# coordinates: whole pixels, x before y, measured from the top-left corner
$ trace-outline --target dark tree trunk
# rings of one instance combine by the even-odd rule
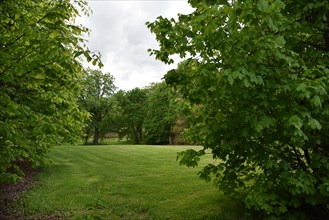
[[[138,132],[139,142],[140,144],[143,140],[142,126],[138,126]]]
[[[133,131],[135,140],[134,139],[135,144],[139,144],[139,140],[138,135],[137,126],[136,129],[134,125],[133,127]]]
[[[169,145],[173,145],[173,136],[171,135],[169,135]]]
[[[90,134],[86,134],[85,137],[85,144],[87,144],[88,143],[89,135]]]
[[[94,137],[93,144],[96,145],[100,144],[99,143],[99,129],[96,127],[95,126]]]
[[[85,144],[87,144],[89,139],[90,131],[89,127],[88,129],[87,127],[85,134]]]

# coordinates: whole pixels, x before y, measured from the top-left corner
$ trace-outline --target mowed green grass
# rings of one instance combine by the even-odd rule
[[[200,167],[190,168],[180,166],[176,159],[177,152],[182,151],[188,147],[173,146],[107,145],[105,146],[64,146],[56,147],[48,156],[54,163],[42,170],[38,177],[38,183],[35,187],[24,194],[17,204],[23,215],[41,219],[47,215],[58,216],[65,219],[189,219],[234,219],[241,218],[242,212],[238,205],[225,196],[211,184],[199,179],[197,175],[202,166],[212,160],[210,156],[200,163]]]

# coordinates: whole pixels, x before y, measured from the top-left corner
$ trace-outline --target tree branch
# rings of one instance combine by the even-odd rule
[[[323,47],[319,45],[314,44],[309,42],[303,41],[301,43],[306,45],[311,46],[317,49],[322,50],[326,52],[329,52],[329,38],[328,41],[328,48],[326,44],[326,47]]]
[[[308,165],[310,166],[311,164],[311,159],[310,158],[308,149],[305,147],[303,148],[302,148],[304,152],[304,155],[306,159]]]
[[[292,147],[298,163],[304,170],[307,170],[307,166],[305,164],[301,159],[300,156],[300,152],[299,154],[297,150],[293,145]]]
[[[32,53],[28,53],[30,49],[34,44],[36,39],[38,38],[36,37],[32,43],[26,50],[21,57],[17,59],[15,63],[14,63],[13,63],[6,68],[0,73],[3,74],[13,67],[14,65],[15,64],[19,63],[22,59],[26,57],[30,54]]]

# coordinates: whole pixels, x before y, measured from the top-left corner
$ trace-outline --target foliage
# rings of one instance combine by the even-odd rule
[[[108,113],[104,118],[101,124],[100,129],[101,133],[100,134],[102,144],[104,143],[106,138],[116,137],[120,136],[118,135],[122,129],[121,127],[123,123],[122,122],[122,111],[116,99],[115,94],[112,94],[114,95],[110,98],[111,104],[111,109]]]
[[[130,140],[135,144],[139,144],[143,142],[143,126],[145,115],[145,107],[147,99],[147,94],[145,89],[135,88],[126,92],[121,90],[116,94],[116,98],[122,111],[122,117],[120,118],[121,124],[119,134],[122,137],[127,136],[129,140]]]
[[[36,167],[41,161],[42,157],[50,147],[64,141],[68,142],[73,140],[79,135],[85,113],[79,110],[76,96],[80,91],[79,81],[83,75],[81,57],[85,57],[89,61],[101,65],[98,54],[93,54],[84,45],[83,34],[89,32],[86,28],[74,24],[74,19],[82,13],[88,14],[88,8],[86,2],[82,0],[71,1],[67,0],[58,1],[46,0],[16,1],[2,0],[0,6],[0,106],[0,182],[15,182],[22,173],[14,162],[18,160],[30,160]]]
[[[99,144],[99,133],[106,129],[104,125],[105,121],[104,119],[112,109],[113,103],[112,97],[116,88],[114,84],[114,77],[109,73],[103,73],[99,70],[95,70],[87,69],[88,74],[85,77],[82,82],[83,86],[83,90],[80,99],[81,106],[87,111],[91,114],[91,119],[88,124],[86,128],[86,143],[88,140],[89,134],[92,129],[94,136],[93,144]]]
[[[292,215],[309,218],[317,215],[328,216],[329,208],[329,149],[328,145],[329,135],[329,98],[328,94],[329,72],[329,3],[325,0],[314,1],[246,0],[228,1],[224,0],[210,1],[200,1],[190,0],[189,2],[195,9],[193,13],[179,16],[178,20],[159,17],[152,23],[147,23],[150,30],[155,33],[161,49],[149,51],[165,63],[173,62],[169,55],[176,54],[186,58],[180,69],[168,72],[165,77],[167,83],[177,89],[190,104],[194,114],[194,122],[189,134],[206,149],[211,149],[214,158],[218,159],[218,163],[206,165],[200,175],[207,180],[211,179],[227,193],[241,196],[244,200],[247,208],[260,213],[265,216],[279,217]],[[188,152],[185,155],[183,163],[193,166],[193,160],[198,159],[203,152]]]
[[[144,125],[145,133],[145,143],[150,144],[168,144],[172,135],[171,132],[176,116],[175,106],[174,104],[175,98],[170,90],[163,81],[162,83],[153,84],[149,89],[147,102],[146,109],[146,113]]]
[[[182,136],[183,131],[185,127],[185,118],[180,113],[181,104],[177,100],[177,95],[163,83],[154,83],[149,86],[142,89],[136,88],[127,92],[120,90],[114,96],[114,111],[103,121],[107,121],[105,126],[113,128],[111,131],[118,133],[120,138],[126,137],[131,142],[135,144],[143,143],[152,144],[171,144],[184,143]]]

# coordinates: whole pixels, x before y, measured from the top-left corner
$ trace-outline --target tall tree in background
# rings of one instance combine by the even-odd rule
[[[204,150],[198,151],[190,150],[180,154],[182,158],[181,162],[191,166],[197,165],[200,156],[204,154],[206,149],[210,149],[217,163],[207,165],[199,175],[208,181],[212,180],[227,193],[241,196],[248,209],[260,212],[264,216],[281,217],[294,215],[298,218],[324,217],[329,215],[329,132],[329,68],[329,2],[325,0],[311,1],[307,0],[295,1],[268,0],[204,1],[189,0],[189,2],[195,9],[193,13],[186,15],[180,15],[177,21],[159,17],[155,22],[147,24],[160,43],[160,50],[150,50],[156,57],[166,63],[172,63],[171,54],[178,54],[188,60],[184,65],[185,73],[181,71],[171,71],[165,77],[167,83],[179,89],[185,98],[195,110],[195,123],[191,130],[192,137],[204,146]]]
[[[172,128],[172,132],[174,139],[174,144],[198,144],[202,143],[202,141],[194,137],[199,136],[199,130],[192,128],[197,124],[202,123],[202,117],[198,117],[197,114],[202,104],[198,101],[200,94],[198,90],[195,90],[195,86],[201,83],[204,84],[210,83],[206,77],[202,80],[198,81],[199,77],[197,77],[198,71],[195,67],[197,60],[189,59],[178,64],[176,69],[168,71],[165,76],[165,80],[168,85],[175,90],[175,100],[174,104],[176,109],[176,119]]]
[[[100,131],[101,131],[100,135],[101,141],[105,138],[112,137],[118,137],[122,129],[121,125],[125,124],[121,122],[124,120],[124,119],[122,110],[116,98],[116,93],[114,93],[112,97],[110,99],[111,107],[110,105],[110,110],[106,115],[103,120],[100,126]]]
[[[80,135],[84,113],[79,110],[76,95],[80,93],[81,87],[79,83],[84,73],[79,57],[84,56],[89,61],[93,60],[93,64],[99,63],[99,55],[93,54],[84,45],[82,35],[89,31],[84,27],[75,25],[74,21],[80,12],[88,14],[86,2],[78,0],[73,1],[67,0],[58,1],[48,0],[41,0],[19,1],[3,0],[0,4],[0,122],[0,182],[16,181],[22,174],[15,162],[19,160],[28,160],[35,165],[39,164],[43,156],[51,146],[59,144],[63,141],[69,141]]]
[[[140,144],[143,140],[143,126],[145,115],[145,107],[147,100],[147,94],[145,90],[140,88],[136,88],[126,92],[120,90],[116,95],[119,104],[122,111],[123,118],[122,123],[120,134],[121,137],[126,136],[135,144]]]
[[[82,107],[91,114],[90,120],[86,128],[86,143],[88,140],[89,134],[93,129],[93,144],[99,144],[100,127],[103,127],[104,119],[108,114],[110,112],[113,105],[113,100],[111,99],[114,93],[116,88],[114,84],[114,77],[109,73],[103,73],[99,70],[87,69],[88,74],[85,77],[82,82],[83,86],[82,94],[80,100]]]
[[[176,118],[175,103],[174,105],[175,98],[174,96],[164,82],[160,83],[153,84],[149,87],[148,98],[146,108],[146,114],[144,123],[145,135],[145,142],[149,144],[165,144],[172,143],[171,137],[172,135],[171,133],[172,127]]]

